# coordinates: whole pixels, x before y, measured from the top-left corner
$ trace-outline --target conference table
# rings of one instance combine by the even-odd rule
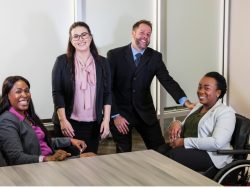
[[[83,158],[78,158],[57,162],[49,162],[0,167],[0,185],[3,186],[219,186],[219,184],[184,166],[152,150],[145,150],[143,151],[138,151],[125,153],[105,155]]]

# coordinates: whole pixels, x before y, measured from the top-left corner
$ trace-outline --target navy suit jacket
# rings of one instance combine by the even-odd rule
[[[112,115],[119,114],[126,118],[129,122],[134,108],[143,120],[149,125],[154,123],[157,121],[157,117],[152,98],[150,90],[151,83],[155,75],[162,85],[174,99],[178,103],[179,99],[186,96],[184,92],[176,81],[170,76],[168,71],[162,59],[162,54],[150,48],[148,48],[145,50],[140,63],[136,68],[131,48],[131,44],[125,46],[108,51],[107,58],[111,68],[112,106]]]

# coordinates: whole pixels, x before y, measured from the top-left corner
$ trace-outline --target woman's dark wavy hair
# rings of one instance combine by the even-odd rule
[[[210,72],[206,74],[205,73],[205,77],[215,78],[214,79],[216,80],[217,84],[217,89],[221,90],[221,93],[219,97],[220,98],[222,99],[224,96],[227,90],[227,84],[225,79],[224,76],[223,77],[220,73],[216,72]]]
[[[28,80],[21,76],[8,76],[4,81],[2,87],[2,97],[0,101],[0,115],[6,111],[10,109],[11,105],[9,100],[8,95],[11,90],[16,82],[21,80],[22,81],[26,83],[30,90],[30,84]],[[39,126],[44,132],[48,136],[47,131],[40,119],[36,114],[32,100],[33,99],[30,99],[29,106],[27,112],[30,119],[31,120],[32,120],[34,124]]]

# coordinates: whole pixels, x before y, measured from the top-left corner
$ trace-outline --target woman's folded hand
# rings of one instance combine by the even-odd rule
[[[67,151],[61,150],[57,150],[53,155],[47,156],[44,157],[43,162],[52,161],[60,161],[64,160],[68,157],[72,155],[71,154],[66,152]]]

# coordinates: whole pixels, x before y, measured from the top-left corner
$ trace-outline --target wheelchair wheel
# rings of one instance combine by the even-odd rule
[[[238,160],[229,164],[223,168],[217,173],[213,179],[217,182],[223,185],[227,185],[236,186],[236,185],[245,186],[249,184],[250,170],[250,161],[246,160]]]

